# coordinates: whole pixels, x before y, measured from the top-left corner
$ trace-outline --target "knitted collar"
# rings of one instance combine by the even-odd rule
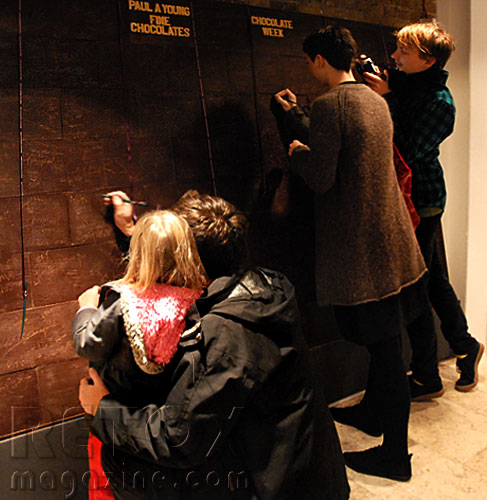
[[[389,84],[392,91],[408,94],[417,92],[418,89],[426,87],[439,87],[444,88],[446,84],[449,74],[446,70],[434,67],[433,67],[421,72],[411,74],[407,74],[399,70],[393,69],[389,70]]]
[[[144,372],[151,374],[156,374],[162,372],[165,366],[177,351],[178,343],[186,325],[186,317],[189,309],[196,299],[201,296],[203,290],[196,290],[160,284],[156,284],[143,291],[134,290],[127,285],[120,287],[121,308],[125,329],[131,346],[135,361]]]

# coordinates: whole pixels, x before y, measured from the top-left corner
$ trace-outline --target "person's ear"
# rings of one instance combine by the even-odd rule
[[[323,67],[327,62],[325,58],[320,54],[317,54],[314,61],[315,65],[316,65],[319,67]]]
[[[432,56],[427,56],[425,60],[426,64],[426,69],[428,69],[432,67],[436,62],[436,58]]]

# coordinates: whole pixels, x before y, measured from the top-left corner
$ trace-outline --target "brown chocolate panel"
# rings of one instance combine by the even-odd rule
[[[3,395],[0,404],[1,414],[8,417],[0,420],[0,437],[25,429],[35,429],[49,423],[84,413],[78,402],[78,387],[80,379],[87,374],[88,361],[81,359],[81,357],[50,364],[45,364],[39,368],[0,376],[0,387]]]
[[[196,94],[183,93],[179,94],[169,94],[163,90],[149,92],[145,89],[135,89],[135,96],[136,104],[138,111],[138,128],[133,135],[144,136],[151,139],[159,140],[163,140],[167,138],[189,134],[194,129],[204,130],[203,114],[201,108],[201,100],[199,92]]]
[[[258,95],[257,106],[259,113],[260,139],[262,150],[262,159],[265,172],[276,168],[288,168],[288,162],[287,151],[281,141],[275,119],[269,108],[271,98],[273,94],[267,93],[262,93]],[[298,95],[299,102],[307,102],[307,96]]]
[[[167,82],[170,89],[178,89],[178,92],[183,92],[198,95],[199,91],[199,83],[197,79],[195,60],[195,51],[193,46],[181,47],[176,50],[166,50],[166,66]]]
[[[0,388],[2,395],[0,402],[0,436],[4,436],[23,429],[35,428],[40,425],[42,421],[52,421],[50,413],[44,408],[39,397],[37,375],[35,370],[26,370],[0,376]]]
[[[0,198],[0,312],[14,310],[22,307],[23,303],[22,284],[22,261],[21,238],[22,234],[20,220],[20,197],[11,197],[9,198]]]
[[[238,94],[247,93],[252,93],[253,89],[251,53],[251,45],[249,41],[249,32],[247,22],[247,8],[243,6],[227,5],[210,6],[204,3],[195,4],[195,20],[201,73],[206,94],[222,92]]]
[[[65,194],[58,194],[54,195],[45,195],[23,196],[23,220],[24,244],[26,250],[36,250],[54,248],[70,245],[70,229],[68,219],[68,200]]]
[[[18,88],[17,87],[6,89],[0,89],[0,140],[12,142],[17,141],[19,136],[19,105]]]
[[[34,306],[38,306],[74,300],[87,288],[120,277],[122,270],[120,263],[120,253],[113,242],[80,246],[35,252],[29,253],[29,265],[27,271],[30,281],[31,294]]]
[[[248,69],[251,64],[250,54],[249,51],[239,50],[232,50],[227,52],[227,61],[229,76],[229,81],[230,89],[237,93],[247,93],[253,90],[253,83],[252,72]]]
[[[95,243],[105,241],[111,241],[113,238],[113,230],[111,224],[108,224],[105,219],[105,208],[101,197],[96,195],[100,193],[82,193],[80,192],[67,194],[68,204],[69,230],[70,242],[75,245]]]
[[[159,106],[153,103],[148,94],[139,94],[138,104],[140,113],[144,118],[141,128],[144,138],[140,141],[134,141],[133,152],[136,168],[135,175],[147,183],[148,177],[162,177],[164,182],[176,181],[181,182],[196,181],[200,178],[207,178],[208,153],[207,142],[199,95],[159,96],[154,96],[155,102],[160,102]]]
[[[154,185],[174,182],[176,178],[176,173],[171,137],[145,136],[132,141],[133,170],[135,186],[140,188],[140,185]]]
[[[77,302],[73,301],[54,305],[27,309],[25,319],[25,330],[20,338],[22,317],[22,310],[0,314],[0,321],[2,325],[2,335],[0,339],[0,351],[2,355],[0,359],[0,375],[26,370],[64,359],[70,359],[76,357],[71,338],[71,321],[78,307]]]
[[[210,126],[212,150],[218,180],[222,181],[226,178],[242,178],[249,177],[254,178],[260,173],[259,143],[256,136],[256,120],[254,107],[249,95],[235,95],[224,98],[208,98],[208,113]]]
[[[378,64],[385,66],[390,66],[390,55],[395,49],[395,43],[393,35],[394,28],[387,26],[381,26],[350,21],[342,21],[342,25],[349,28],[357,42],[358,49],[359,53],[364,53],[370,56]]]
[[[129,185],[130,169],[128,159],[127,127],[124,136],[117,138],[109,138],[101,140],[102,148],[102,168],[105,178],[105,184],[110,192],[113,187],[118,187]],[[133,143],[133,131],[129,126],[129,144]]]
[[[195,5],[195,19],[199,58],[209,130],[215,180],[218,194],[244,209],[249,209],[253,203],[256,181],[261,175],[260,155],[255,110],[251,44],[249,40],[249,29],[247,21],[247,7],[243,6],[215,4],[214,2],[203,2]]]
[[[142,88],[148,90],[167,92],[171,94],[188,93],[199,94],[199,88],[194,44],[192,32],[192,14],[189,8],[189,2],[171,2],[187,8],[190,15],[175,15],[165,16],[161,13],[140,11],[136,9],[128,10],[128,3],[122,3],[121,29],[123,40],[122,50],[123,68],[125,83],[128,88]]]
[[[98,44],[98,84],[100,88],[123,88],[123,84],[122,61],[120,40],[117,32],[116,40],[107,40]],[[112,19],[110,26],[116,26]]]
[[[18,250],[14,253],[0,249],[0,308],[0,312],[16,310],[22,308],[24,300],[23,296],[22,277],[22,257],[19,244]],[[31,305],[30,297],[28,297],[27,305]],[[3,228],[2,222],[0,218],[0,228]],[[19,330],[20,333],[20,325]]]
[[[212,44],[214,51],[220,53],[220,51],[234,50],[248,52],[250,47],[249,44],[247,18],[248,7],[243,5],[232,5],[227,2],[223,2],[207,0],[193,3],[196,31],[199,46],[206,44]]]
[[[4,37],[0,35],[0,67],[2,70],[0,73],[0,88],[16,88],[18,85],[18,41],[16,36],[9,35]],[[2,13],[1,20],[5,19],[4,12],[4,6],[2,3]]]
[[[129,89],[152,91],[159,92],[163,90],[172,94],[176,93],[178,89],[170,89],[168,83],[169,73],[171,69],[166,59],[168,51],[164,46],[152,45],[145,43],[147,40],[143,35],[139,35],[141,40],[138,44],[123,45],[122,50],[124,81],[124,85]],[[196,69],[192,63],[188,68],[188,73],[185,79],[191,79],[195,80],[197,78]]]
[[[89,86],[96,86],[98,82],[98,51],[99,43],[91,40],[80,40],[56,39],[41,37],[33,37],[26,34],[23,38],[23,71],[25,88],[85,88]]]
[[[20,175],[19,152],[19,147],[18,142],[12,141],[6,141],[0,140],[0,154],[1,170],[0,197],[10,197],[19,195],[20,191]]]
[[[17,35],[18,29],[18,22],[17,18],[18,6],[18,2],[15,0],[6,0],[2,2],[2,16],[0,16],[0,36],[4,37],[13,35]]]
[[[124,112],[124,96],[122,90],[101,89],[97,88],[92,90],[78,89],[65,90],[62,97],[63,113],[62,120],[63,136],[68,139],[85,139],[92,140],[100,138],[124,138],[126,133]]]
[[[50,141],[34,142],[26,141],[24,145],[24,194],[56,193],[72,191],[105,189],[105,176],[103,171],[104,161],[103,143],[98,140],[75,141],[66,139],[61,141]]]
[[[23,93],[23,123],[24,139],[32,140],[53,139],[61,139],[63,135],[61,116],[61,93],[59,89],[40,90],[32,89],[26,89]]]
[[[23,30],[26,35],[46,36],[46,34],[53,38],[103,39],[117,37],[118,33],[115,21],[117,17],[117,2],[109,0],[99,0],[90,4],[88,9],[82,2],[61,2],[57,0],[44,0],[40,2],[33,0],[22,0],[23,16]]]
[[[257,134],[254,101],[252,94],[245,94],[229,93],[225,95],[211,94],[206,98],[215,176],[218,189],[220,196],[224,193],[226,198],[241,208],[246,210],[250,208],[255,197],[253,191],[255,185],[261,174],[260,150]]]
[[[53,419],[57,420],[84,413],[78,401],[78,389],[80,379],[88,375],[88,361],[83,358],[76,358],[65,360],[50,364],[44,364],[37,369],[37,373],[39,384],[39,395],[44,407],[48,409]]]
[[[20,206],[20,198],[18,197],[0,198],[0,254],[4,259],[15,253],[20,252],[21,246]]]
[[[210,163],[208,157],[207,137],[201,129],[192,129],[190,133],[172,138],[172,147],[176,172],[176,178],[177,182],[186,183],[205,181],[211,178],[211,174]]]
[[[199,59],[201,67],[201,72],[204,83],[205,93],[216,92],[224,92],[229,90],[230,82],[231,69],[229,64],[232,59],[232,54],[226,50],[216,50],[215,46],[199,44]],[[251,74],[246,71],[245,80],[247,80],[247,92],[251,92],[252,86]]]

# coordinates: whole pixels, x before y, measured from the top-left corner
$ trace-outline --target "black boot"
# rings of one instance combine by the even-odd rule
[[[468,392],[476,386],[478,382],[478,366],[481,358],[484,352],[484,348],[483,344],[477,342],[471,350],[471,351],[464,355],[457,356],[456,366],[457,370],[460,374],[460,377],[455,385],[455,389],[462,392]]]
[[[398,481],[407,481],[412,477],[411,462],[412,455],[406,455],[402,458],[393,457],[384,451],[383,447],[379,446],[358,452],[350,452],[344,453],[344,459],[347,466],[359,473],[386,478]]]
[[[431,380],[427,382],[422,382],[416,379],[413,374],[408,376],[411,397],[411,401],[425,401],[440,397],[444,394],[445,390],[442,384],[441,377],[436,380]]]

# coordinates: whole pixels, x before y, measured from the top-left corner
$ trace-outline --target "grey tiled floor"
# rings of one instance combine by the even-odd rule
[[[408,482],[402,483],[360,474],[347,468],[348,477],[351,487],[351,500],[461,500],[466,499],[487,500],[487,362],[485,356],[480,365],[480,382],[470,393],[460,393],[454,389],[454,384],[458,376],[455,370],[455,359],[440,362],[440,369],[446,391],[442,397],[432,401],[412,403],[409,430],[409,450],[412,455],[413,478]],[[370,437],[353,428],[337,424],[337,428],[344,451],[353,451],[367,448],[380,444],[381,438]]]

